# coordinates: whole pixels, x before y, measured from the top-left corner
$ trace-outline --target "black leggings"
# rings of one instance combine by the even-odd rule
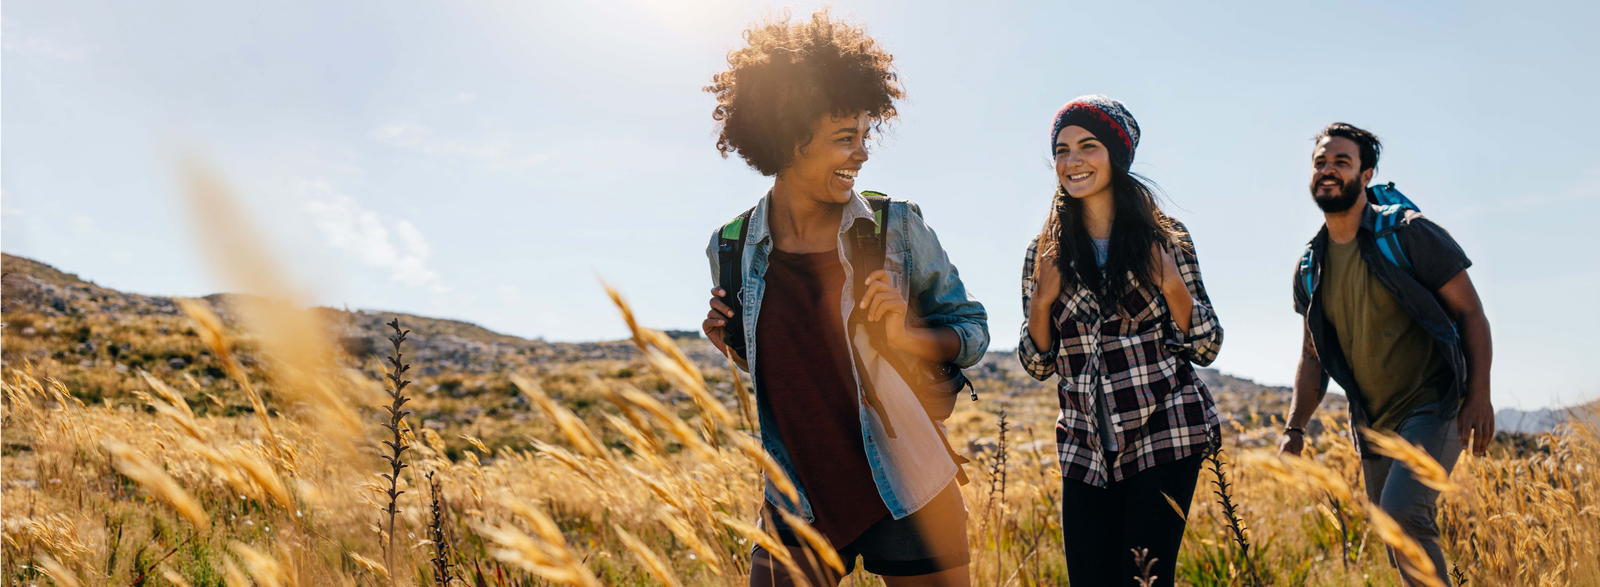
[[[1150,468],[1103,488],[1071,480],[1063,480],[1063,524],[1064,546],[1070,583],[1074,586],[1133,586],[1137,571],[1131,549],[1148,548],[1149,556],[1157,558],[1152,570],[1157,586],[1172,586],[1177,557],[1187,521],[1178,515],[1164,497],[1163,493],[1187,511],[1195,490],[1202,458],[1199,454]]]

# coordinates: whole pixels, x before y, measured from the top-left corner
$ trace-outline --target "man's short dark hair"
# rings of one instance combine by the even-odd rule
[[[717,147],[724,157],[736,152],[761,174],[773,177],[791,164],[795,147],[810,140],[814,120],[825,114],[848,116],[865,111],[875,131],[898,115],[894,102],[905,95],[893,67],[893,57],[858,26],[832,19],[825,9],[800,22],[790,22],[788,16],[752,26],[743,33],[748,45],[728,53],[728,69],[713,76],[711,85],[704,88],[718,99],[712,116],[718,123]]]
[[[1340,122],[1336,122],[1327,126],[1313,139],[1319,143],[1325,138],[1338,137],[1345,138],[1354,142],[1358,145],[1361,171],[1375,168],[1381,155],[1382,145],[1380,140],[1371,132],[1349,124]]]

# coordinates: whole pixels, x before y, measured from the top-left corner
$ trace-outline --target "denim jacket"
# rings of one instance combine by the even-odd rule
[[[932,229],[927,226],[917,204],[899,200],[890,200],[884,265],[892,283],[908,300],[910,319],[925,327],[950,326],[961,338],[960,352],[954,363],[963,368],[975,365],[983,356],[990,342],[984,306],[969,295]],[[908,453],[890,444],[904,441],[873,433],[876,415],[864,403],[861,407],[864,446],[881,498],[895,519],[903,518],[921,507],[948,484],[955,468],[942,481],[922,479],[911,486],[891,481],[918,477],[913,470],[925,463],[897,462],[890,455]],[[741,266],[744,274],[740,292],[748,369],[754,374],[759,356],[757,329],[765,287],[764,277],[773,243],[768,221],[771,191],[756,205],[749,222]],[[816,519],[780,436],[759,380],[753,376],[762,444],[795,484],[798,490],[800,504],[791,503],[769,480],[764,493],[768,502],[799,514],[809,521]],[[875,220],[866,199],[854,193],[842,216],[836,245],[845,274],[838,319],[847,326],[854,299],[850,230],[858,219]],[[714,284],[719,270],[717,252],[720,230],[712,233],[706,252]],[[945,463],[949,462],[942,443],[936,450]],[[862,374],[852,367],[859,393]],[[915,359],[910,354],[900,353],[909,363]],[[849,336],[852,344],[860,338]]]

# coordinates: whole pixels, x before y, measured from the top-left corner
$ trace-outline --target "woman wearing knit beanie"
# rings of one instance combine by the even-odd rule
[[[1057,111],[1050,135],[1057,180],[1050,219],[1026,252],[1022,289],[1025,318],[1018,347],[1019,358],[1030,374],[1041,381],[1057,374],[1060,411],[1056,432],[1063,483],[1063,533],[1069,580],[1074,585],[1134,585],[1135,568],[1132,549],[1148,548],[1158,585],[1171,585],[1186,519],[1174,513],[1168,497],[1187,512],[1203,457],[1219,427],[1214,401],[1193,367],[1211,364],[1220,349],[1223,333],[1204,288],[1194,247],[1183,224],[1161,212],[1149,182],[1129,171],[1141,133],[1136,120],[1120,102],[1097,95],[1077,98]]]

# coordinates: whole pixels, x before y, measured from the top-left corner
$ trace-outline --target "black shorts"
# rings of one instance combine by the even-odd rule
[[[857,556],[862,557],[865,571],[882,576],[914,576],[930,574],[966,565],[970,562],[966,528],[967,513],[957,483],[951,482],[942,492],[916,512],[898,521],[889,515],[871,526],[852,542],[837,550],[846,567],[845,575],[854,571]],[[784,544],[791,547],[804,546],[803,542],[771,508],[767,503],[762,514],[764,524],[771,524]]]

